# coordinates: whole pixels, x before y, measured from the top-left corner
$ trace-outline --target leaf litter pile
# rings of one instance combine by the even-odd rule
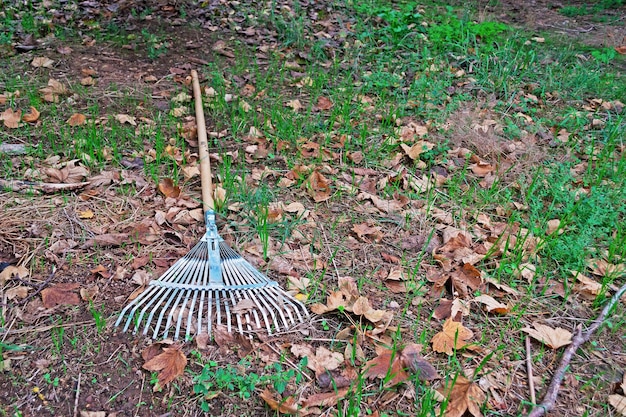
[[[313,60],[321,69],[333,66],[329,53],[314,59],[309,46],[289,46],[271,29],[246,25],[242,10],[223,1],[182,16],[174,5],[144,11],[142,19],[118,6],[90,2],[86,9],[54,8],[52,24],[70,21],[83,28],[95,16],[152,29],[154,18],[175,26],[198,20],[204,29],[186,29],[158,42],[145,37],[155,56],[141,57],[133,36],[121,48],[87,35],[72,45],[50,36],[40,39],[18,31],[9,63],[31,75],[21,90],[4,85],[0,95],[2,138],[5,178],[1,180],[0,281],[2,312],[0,327],[0,399],[5,412],[27,415],[153,415],[170,411],[180,415],[241,413],[240,399],[254,399],[248,415],[359,415],[519,415],[530,410],[531,399],[545,391],[563,350],[575,339],[576,324],[597,317],[596,300],[617,293],[619,281],[607,285],[604,277],[623,274],[626,266],[606,253],[585,260],[586,268],[555,280],[541,267],[543,249],[568,226],[552,218],[539,228],[528,228],[527,201],[515,197],[503,204],[453,199],[469,189],[476,193],[521,187],[520,181],[574,135],[563,128],[529,135],[522,140],[509,140],[491,103],[477,101],[443,120],[382,114],[382,94],[366,89],[349,105],[359,109],[358,118],[333,112],[343,104],[329,93],[310,94],[314,81],[305,69]],[[111,327],[117,313],[195,244],[204,231],[200,194],[196,127],[191,100],[189,69],[200,67],[211,144],[211,158],[217,173],[215,195],[221,236],[255,266],[305,302],[315,317],[308,323],[272,338],[258,333],[252,340],[218,327],[211,339],[202,334],[184,342],[155,341]],[[596,348],[579,352],[563,385],[554,415],[581,415],[586,407],[574,405],[593,397],[594,406],[626,415],[623,326],[619,334],[599,333]],[[277,101],[280,112],[327,126],[326,132],[296,131],[293,138],[282,137],[278,129],[283,117],[263,110],[276,105],[257,73],[229,76],[242,43],[253,50],[260,70],[271,72],[269,57],[276,53],[287,76]],[[345,10],[311,4],[306,30],[337,51],[352,32]],[[586,129],[598,128],[605,119],[623,114],[624,104],[613,98],[591,100],[580,108],[592,116]],[[40,143],[47,155],[27,151],[46,130],[75,138],[64,149]],[[130,105],[118,102],[108,83],[133,79]],[[259,121],[236,130],[221,118],[225,112],[240,117],[256,113]],[[345,122],[369,130],[364,143],[337,127]],[[472,92],[471,77],[454,67],[455,88]],[[511,256],[517,260],[504,279],[494,272]],[[601,372],[604,394],[583,382]],[[528,92],[522,100],[541,111],[547,105]],[[580,177],[593,162],[585,158],[571,170]],[[97,114],[88,107],[91,100],[106,102]],[[535,120],[521,111],[515,116],[531,127]],[[582,195],[592,190],[576,179],[573,184]],[[198,33],[212,32],[211,42],[198,42]],[[224,76],[219,86],[214,82],[216,70]]]

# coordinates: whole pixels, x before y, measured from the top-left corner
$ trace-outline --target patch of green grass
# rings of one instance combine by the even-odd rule
[[[263,374],[248,371],[252,364],[244,359],[235,366],[230,364],[220,365],[214,361],[210,361],[204,365],[200,374],[193,377],[194,383],[193,387],[194,393],[199,394],[200,407],[205,412],[209,412],[211,408],[210,400],[221,392],[238,397],[242,400],[247,400],[254,394],[257,389],[270,385],[277,394],[283,394],[289,384],[300,384],[302,380],[302,371],[306,366],[305,362],[301,363],[301,370],[285,369],[279,362],[266,367]]]
[[[626,5],[626,1],[622,0],[601,0],[593,2],[595,4],[583,4],[579,6],[578,5],[564,6],[559,9],[559,12],[565,16],[572,17],[588,15],[593,15],[609,10],[618,8]]]

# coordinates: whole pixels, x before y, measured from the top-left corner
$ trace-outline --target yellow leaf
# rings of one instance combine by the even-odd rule
[[[95,215],[91,209],[87,209],[87,210],[79,212],[79,216],[77,216],[81,219],[90,219],[94,217]]]

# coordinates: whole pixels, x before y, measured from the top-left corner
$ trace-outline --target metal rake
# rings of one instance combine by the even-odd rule
[[[150,281],[148,288],[123,309],[114,326],[119,326],[126,316],[123,331],[127,331],[134,323],[134,334],[144,325],[143,335],[151,331],[151,324],[156,316],[156,323],[152,329],[152,338],[158,338],[160,333],[166,339],[173,329],[173,340],[178,340],[183,327],[186,339],[192,334],[207,333],[211,335],[215,325],[225,325],[228,332],[232,333],[233,327],[240,333],[265,330],[270,334],[287,329],[305,321],[309,314],[305,306],[282,289],[279,284],[262,274],[223,241],[217,230],[212,193],[212,181],[205,121],[198,75],[195,70],[191,72],[195,102],[199,147],[203,206],[205,214],[206,233],[190,252],[171,266],[160,278]]]

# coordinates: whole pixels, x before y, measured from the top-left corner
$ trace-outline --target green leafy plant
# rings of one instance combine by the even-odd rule
[[[202,410],[206,412],[210,411],[209,401],[221,392],[235,395],[244,400],[250,398],[258,386],[271,385],[275,391],[281,394],[285,391],[287,384],[293,380],[296,384],[301,382],[301,374],[292,369],[285,370],[281,364],[276,363],[265,368],[265,373],[261,375],[254,372],[245,372],[252,365],[244,359],[236,366],[228,364],[224,367],[213,360],[204,365],[202,372],[194,378],[193,392],[201,395],[200,404]]]

